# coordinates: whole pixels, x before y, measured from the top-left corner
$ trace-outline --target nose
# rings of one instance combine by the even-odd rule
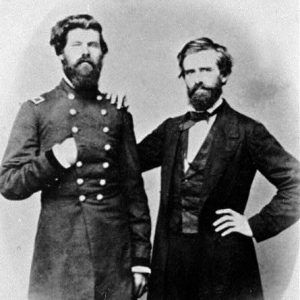
[[[203,74],[200,72],[196,72],[194,78],[195,83],[198,84],[203,84]]]
[[[83,44],[81,48],[82,55],[89,55],[90,54],[88,45]]]

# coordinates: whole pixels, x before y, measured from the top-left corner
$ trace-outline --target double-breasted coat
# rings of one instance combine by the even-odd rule
[[[148,205],[140,172],[131,115],[124,110],[117,110],[104,95],[99,93],[79,94],[63,80],[55,89],[22,105],[14,124],[0,171],[0,191],[6,198],[14,200],[24,199],[41,190],[41,211],[39,219],[30,279],[29,298],[41,300],[52,299],[58,300],[114,299],[132,299],[132,278],[131,267],[135,265],[148,266],[150,259],[150,232],[151,228]],[[62,168],[51,150],[54,144],[60,143],[70,136],[74,136],[78,152],[78,159],[75,165],[68,169]]]
[[[218,217],[215,213],[216,209],[230,208],[242,214],[246,206],[252,182],[257,171],[261,172],[278,190],[276,194],[268,204],[258,213],[248,220],[257,243],[275,235],[295,222],[299,217],[299,192],[300,174],[298,161],[285,151],[263,125],[235,111],[225,102],[219,112],[211,129],[213,133],[213,140],[205,167],[203,185],[201,191],[201,197],[205,199],[205,203],[198,215],[199,231],[199,237],[203,244],[202,267],[203,281],[199,282],[200,289],[203,293],[199,299],[262,299],[262,291],[256,255],[252,239],[237,233],[223,237],[214,231],[212,224]],[[164,285],[169,236],[168,225],[172,200],[170,196],[170,187],[175,161],[175,156],[180,134],[180,124],[184,121],[184,116],[169,118],[137,145],[142,171],[161,166],[161,197],[154,243],[152,262],[152,272],[149,295],[148,299],[155,300],[164,299]]]

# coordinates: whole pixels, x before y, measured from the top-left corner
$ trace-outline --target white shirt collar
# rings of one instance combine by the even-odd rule
[[[74,86],[65,74],[64,72],[63,74],[63,78],[71,88],[75,89],[75,87]]]

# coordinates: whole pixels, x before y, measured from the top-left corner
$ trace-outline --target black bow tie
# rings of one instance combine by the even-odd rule
[[[206,111],[200,112],[195,111],[191,111],[189,112],[188,112],[187,116],[187,120],[192,120],[190,121],[198,122],[204,120],[208,121],[210,116],[212,115],[210,113]]]
[[[180,129],[183,131],[188,129],[198,122],[204,120],[208,122],[209,118],[214,114],[212,114],[206,111],[200,112],[194,111],[189,111],[185,116],[185,118],[184,122],[180,125]]]
[[[211,113],[206,111],[191,111],[187,112],[182,123],[179,128],[183,131],[188,129],[198,122],[204,120],[208,122],[210,117],[214,116],[215,115],[221,111],[224,105],[224,102],[220,105],[213,111]]]

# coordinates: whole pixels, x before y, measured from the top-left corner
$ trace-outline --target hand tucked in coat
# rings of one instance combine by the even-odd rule
[[[59,162],[64,168],[68,168],[72,166],[76,162],[78,154],[78,152],[75,140],[73,137],[72,137],[65,139],[62,143],[58,144],[55,144],[52,149],[54,154],[56,158]]]
[[[136,298],[140,298],[147,290],[148,278],[148,274],[141,273],[135,272],[137,273],[133,273],[133,296]]]
[[[247,218],[243,215],[231,209],[221,209],[216,211],[216,214],[221,215],[223,215],[212,224],[215,228],[215,232],[218,232],[223,231],[220,236],[225,236],[232,233],[233,232],[237,232],[242,234],[246,236],[252,237],[253,233],[248,222]]]

